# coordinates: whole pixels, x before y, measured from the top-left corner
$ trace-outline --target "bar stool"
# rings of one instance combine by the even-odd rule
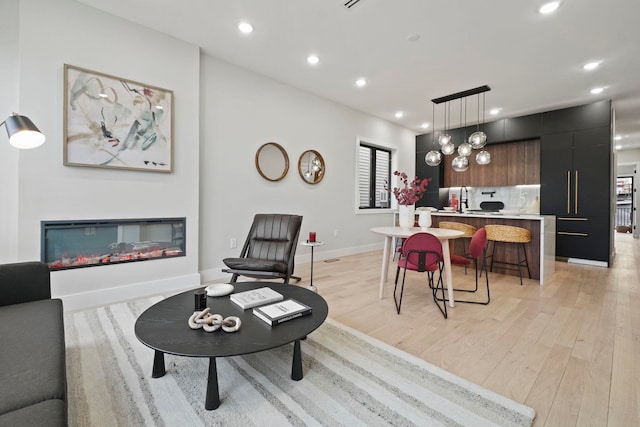
[[[492,246],[491,252],[486,257],[491,258],[490,271],[493,271],[493,267],[494,263],[509,266],[503,268],[513,270],[518,270],[520,279],[520,285],[523,285],[522,278],[522,266],[526,267],[529,280],[531,276],[527,258],[525,245],[531,242],[531,232],[525,228],[505,225],[484,225],[487,233],[487,244]],[[517,262],[511,262],[504,260],[494,260],[495,243],[512,244],[517,244]],[[522,256],[520,253],[522,250]]]
[[[461,237],[468,238],[472,238],[477,229],[474,226],[464,223],[449,221],[442,221],[437,225],[441,228],[456,230],[461,231],[465,234]]]
[[[460,231],[465,234],[461,237],[465,240],[464,251],[464,255],[469,253],[468,245],[465,243],[469,242],[477,230],[477,228],[471,225],[464,223],[449,221],[441,221],[438,225],[439,228],[450,229]],[[465,273],[466,275],[467,269],[465,265]]]

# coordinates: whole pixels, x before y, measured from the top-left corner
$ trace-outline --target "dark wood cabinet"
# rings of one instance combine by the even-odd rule
[[[581,216],[600,216],[605,215],[609,212],[612,201],[612,190],[610,184],[612,149],[610,141],[611,140],[609,128],[599,128],[574,132],[573,162],[574,166],[573,180],[574,190],[573,204],[574,214]]]
[[[608,217],[595,217],[570,218],[566,217],[558,217],[556,223],[557,230],[556,237],[556,255],[560,257],[585,259],[603,262],[608,262],[610,255],[610,248],[609,239],[610,231],[608,226],[610,223]]]
[[[444,162],[444,187],[458,187],[464,185],[468,186],[481,187],[509,186],[540,183],[540,144],[539,140],[512,143],[494,144],[486,146],[485,149],[490,152],[492,160],[488,165],[478,165],[475,161],[476,149],[470,157],[470,168],[463,172],[455,172],[451,166],[451,161],[454,156],[446,156]]]
[[[504,139],[508,141],[514,141],[537,138],[540,134],[540,130],[542,123],[542,114],[539,113],[530,115],[507,119],[504,119]]]
[[[505,119],[501,119],[495,121],[483,124],[480,125],[480,129],[487,135],[487,140],[489,144],[494,143],[505,142],[504,132],[505,128]]]
[[[547,215],[571,215],[571,173],[573,166],[572,152],[573,140],[573,132],[560,133],[542,136],[541,141],[540,176],[541,192],[541,213]]]
[[[440,190],[444,185],[443,165],[433,167],[426,164],[425,159],[425,155],[430,149],[430,148],[426,151],[416,152],[416,175],[421,179],[427,178],[431,179],[427,187],[427,191],[423,196],[416,204],[417,207],[429,206],[434,207],[441,207],[444,205],[439,201],[440,195]]]
[[[542,119],[541,134],[548,134],[585,129],[591,129],[599,127],[606,127],[610,126],[611,120],[611,101],[602,101],[580,106],[550,111],[542,113]]]
[[[612,200],[611,181],[611,132],[609,127],[598,128],[544,135],[541,140],[541,214],[557,215],[556,255],[560,257],[589,259],[608,263],[610,259],[611,222],[610,213]]]

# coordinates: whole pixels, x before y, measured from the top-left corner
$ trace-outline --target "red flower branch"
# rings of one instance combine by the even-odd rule
[[[419,179],[417,176],[410,182],[408,181],[408,177],[406,173],[397,171],[394,171],[393,175],[398,176],[400,181],[404,184],[404,187],[394,187],[393,193],[399,205],[412,205],[421,199],[427,188],[428,183],[430,182],[430,178]]]

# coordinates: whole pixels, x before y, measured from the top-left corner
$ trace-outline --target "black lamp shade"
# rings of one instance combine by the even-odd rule
[[[35,148],[43,144],[46,138],[38,129],[32,121],[28,117],[15,114],[10,116],[6,119],[5,124],[9,138],[10,144],[16,148],[23,149]]]

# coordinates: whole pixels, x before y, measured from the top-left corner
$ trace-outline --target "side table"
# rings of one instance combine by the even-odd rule
[[[320,246],[324,245],[324,243],[319,241],[313,242],[305,241],[301,241],[300,244],[311,248],[311,260],[310,279],[310,283],[308,287],[307,288],[313,292],[317,292],[317,288],[313,285],[313,275],[314,253],[314,249],[316,246]]]

